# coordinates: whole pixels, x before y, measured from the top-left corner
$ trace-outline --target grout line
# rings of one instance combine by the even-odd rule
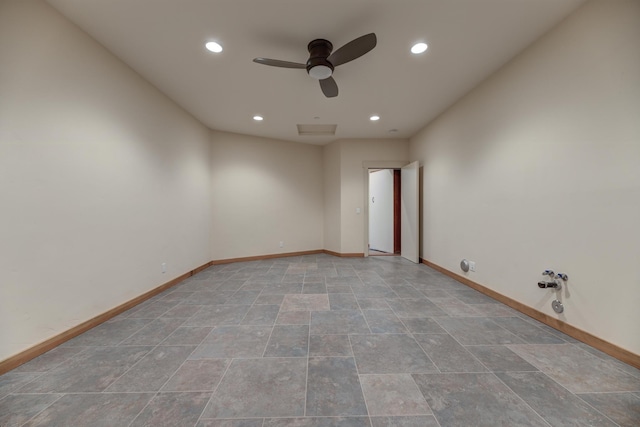
[[[24,422],[24,423],[20,424],[21,426],[26,425],[32,420],[33,420],[59,400],[63,398],[65,395],[65,393],[60,393],[60,396],[56,399],[55,399],[49,404],[40,411],[35,414]],[[55,394],[53,393],[41,393],[44,394]],[[9,396],[10,394],[5,397],[5,398]],[[0,401],[2,400],[1,398]]]
[[[350,357],[353,359],[356,370],[356,374],[357,376],[360,389],[367,414],[366,415],[368,418],[370,426],[371,424],[371,414],[369,410],[367,400],[360,379],[361,373],[360,375],[357,361],[351,340],[351,335],[347,333],[347,336],[351,349],[352,356]]]
[[[197,425],[200,421],[207,408],[208,408],[212,401],[218,389],[222,383],[228,372],[230,367],[235,359],[232,358],[227,360],[229,360],[229,362],[223,374],[211,393],[211,395],[208,400],[206,404],[204,406],[202,411],[195,424],[193,425]]]

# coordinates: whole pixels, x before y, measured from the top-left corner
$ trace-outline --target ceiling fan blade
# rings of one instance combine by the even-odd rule
[[[334,77],[328,77],[327,79],[319,80],[320,86],[325,96],[329,98],[338,96],[338,88],[337,84],[333,78]]]
[[[343,46],[331,54],[328,59],[335,67],[358,58],[370,51],[377,45],[377,39],[375,33],[370,33],[355,39]]]
[[[286,61],[272,59],[264,58],[254,58],[253,62],[260,64],[271,66],[286,68],[302,69],[306,69],[306,64],[297,63]]]

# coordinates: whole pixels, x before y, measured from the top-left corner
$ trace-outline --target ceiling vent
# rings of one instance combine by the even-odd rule
[[[298,124],[297,127],[298,131],[298,135],[303,136],[331,136],[335,135],[337,124]]]

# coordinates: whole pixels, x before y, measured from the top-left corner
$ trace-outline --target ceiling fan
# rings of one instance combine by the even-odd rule
[[[336,97],[338,94],[338,87],[332,76],[334,68],[338,66],[356,59],[372,50],[376,46],[377,40],[375,33],[371,33],[362,36],[351,41],[332,53],[333,46],[330,41],[323,39],[317,39],[313,40],[308,44],[309,58],[305,64],[259,57],[252,60],[257,63],[272,66],[285,68],[306,69],[308,74],[319,81],[321,89],[326,97]]]

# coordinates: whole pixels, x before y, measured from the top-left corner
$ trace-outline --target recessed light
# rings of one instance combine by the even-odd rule
[[[207,49],[212,52],[217,53],[222,52],[223,48],[222,47],[219,43],[211,41],[212,42],[207,42],[205,45],[206,49]]]
[[[253,115],[253,120],[257,121],[261,121],[265,119],[263,117],[259,115],[255,115],[254,117]]]
[[[426,43],[421,43],[417,43],[416,44],[412,46],[411,51],[414,54],[419,54],[424,52],[427,50],[428,46]]]
[[[378,121],[380,118],[381,117],[377,115],[373,115],[368,118],[372,121]]]

